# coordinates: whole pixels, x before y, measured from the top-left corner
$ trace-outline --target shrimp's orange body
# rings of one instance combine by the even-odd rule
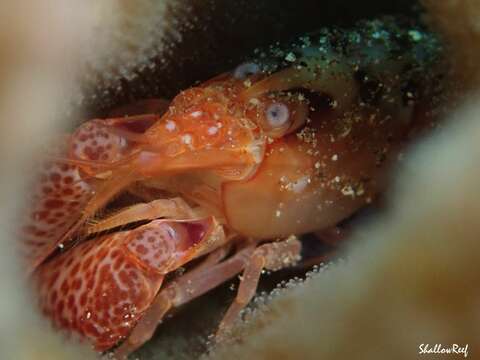
[[[299,260],[301,243],[295,236],[332,227],[372,200],[384,188],[386,170],[412,133],[429,125],[432,119],[425,114],[438,88],[440,45],[434,36],[418,28],[386,19],[382,21],[364,22],[352,31],[325,30],[301,39],[285,48],[270,48],[255,61],[243,63],[232,72],[218,76],[201,85],[183,91],[168,104],[155,100],[134,105],[135,111],[144,108],[153,114],[88,121],[72,134],[62,157],[44,177],[37,195],[35,210],[27,225],[25,247],[38,285],[42,309],[59,327],[89,339],[99,351],[107,350],[126,339],[117,350],[117,355],[127,354],[148,340],[157,324],[168,310],[204,293],[243,270],[244,276],[238,295],[221,324],[219,336],[232,325],[240,311],[253,296],[262,269],[278,269]],[[129,191],[144,200],[105,217],[98,216],[117,194]],[[68,244],[73,237],[89,235],[89,239],[45,262],[58,244]],[[206,257],[197,266],[164,284],[165,275],[199,257]],[[149,221],[144,225],[125,231],[123,225]],[[233,243],[236,251],[227,258]]]

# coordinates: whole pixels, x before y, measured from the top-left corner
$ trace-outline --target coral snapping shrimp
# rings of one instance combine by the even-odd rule
[[[417,26],[390,18],[362,22],[350,30],[324,29],[283,46],[278,45],[256,52],[253,59],[243,63],[233,70],[182,92],[169,103],[161,100],[142,101],[115,113],[134,115],[87,121],[69,136],[57,158],[46,165],[34,194],[33,209],[25,224],[22,248],[37,286],[41,308],[56,326],[91,342],[98,351],[115,350],[118,357],[128,354],[150,338],[157,325],[168,311],[199,296],[243,271],[237,296],[219,326],[219,336],[228,330],[253,296],[263,269],[277,270],[300,261],[301,242],[297,236],[330,228],[373,200],[383,188],[387,169],[412,134],[431,125],[432,98],[439,93],[443,68],[441,43],[434,35]],[[131,192],[143,201],[104,216],[100,214],[119,193]],[[200,259],[186,273],[165,279],[167,275],[195,259]],[[73,238],[83,240],[71,246]]]

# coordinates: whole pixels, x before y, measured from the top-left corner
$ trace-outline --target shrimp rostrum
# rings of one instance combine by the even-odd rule
[[[442,70],[441,46],[437,38],[420,27],[386,18],[381,20],[362,22],[351,30],[327,29],[307,35],[287,44],[256,51],[254,57],[233,70],[182,92],[169,103],[161,100],[142,101],[124,109],[129,115],[87,121],[69,136],[61,154],[45,166],[34,199],[34,206],[25,226],[23,247],[38,290],[41,307],[57,326],[90,341],[98,351],[115,348],[118,356],[128,354],[148,340],[167,312],[201,295],[238,274],[243,274],[238,293],[219,326],[218,336],[225,334],[254,295],[262,269],[278,270],[302,260],[300,235],[331,228],[373,200],[384,187],[387,170],[413,134],[432,125],[432,97],[439,95]],[[131,193],[141,201],[109,213],[112,200],[121,193]],[[166,276],[186,264],[187,272]]]

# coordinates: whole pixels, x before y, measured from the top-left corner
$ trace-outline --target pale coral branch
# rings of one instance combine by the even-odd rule
[[[96,79],[112,73],[113,69],[137,67],[147,56],[145,49],[153,46],[161,36],[163,10],[165,1],[135,1],[115,1],[18,0],[0,2],[0,216],[0,358],[20,360],[43,359],[92,359],[97,356],[84,346],[74,345],[74,341],[66,341],[53,331],[47,321],[37,314],[35,299],[29,296],[21,261],[17,257],[16,248],[17,216],[26,204],[25,197],[32,174],[30,170],[47,139],[54,138],[55,131],[69,126],[66,115],[72,110],[71,105],[79,95],[79,79],[85,82],[87,68],[91,76]]]

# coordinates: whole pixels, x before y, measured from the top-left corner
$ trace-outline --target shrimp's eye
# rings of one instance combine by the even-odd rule
[[[263,115],[259,114],[262,121],[260,121],[261,126],[268,135],[273,138],[278,138],[295,131],[304,125],[308,116],[309,111],[308,108],[308,102],[304,101],[298,101],[290,99],[285,99],[285,101],[279,101],[277,98],[277,101],[267,103],[263,110]]]
[[[305,125],[309,114],[309,102],[303,97],[292,94],[271,94],[258,98],[250,99],[246,107],[245,115],[259,126],[268,137],[273,138],[279,138],[294,132]]]
[[[289,108],[285,104],[279,103],[272,103],[267,107],[266,112],[266,118],[270,127],[274,129],[282,128],[289,120],[290,114]]]
[[[241,64],[234,70],[233,75],[236,79],[244,79],[250,75],[254,75],[260,72],[260,68],[258,64],[251,62],[248,62]]]

